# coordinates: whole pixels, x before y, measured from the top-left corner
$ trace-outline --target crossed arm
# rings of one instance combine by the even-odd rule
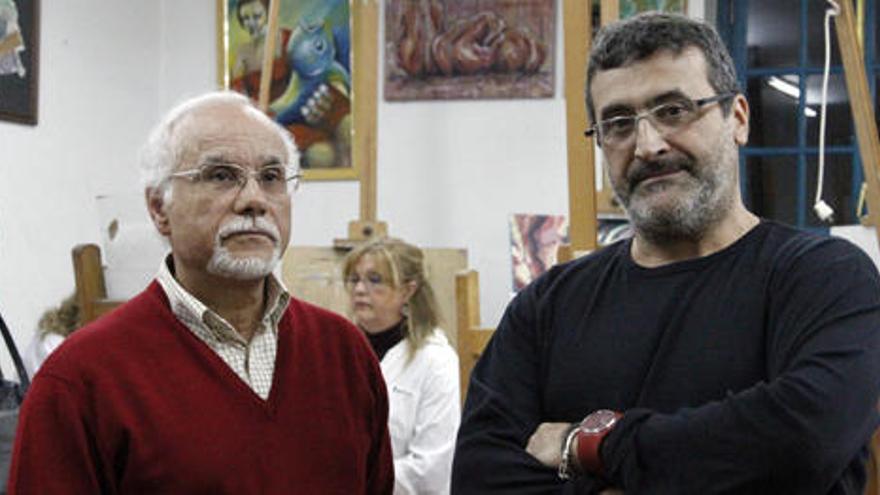
[[[742,493],[771,490],[794,493],[828,493],[847,471],[860,470],[865,445],[877,423],[876,403],[880,387],[880,311],[876,271],[864,257],[825,248],[814,255],[832,263],[803,261],[809,269],[798,270],[772,286],[776,327],[768,329],[767,379],[715,401],[667,411],[630,407],[603,443],[601,454],[607,472],[604,480],[588,475],[563,484],[550,467],[558,465],[562,429],[593,411],[574,411],[570,417],[546,417],[540,377],[548,363],[542,362],[534,299],[513,303],[472,377],[459,438],[453,474],[453,493],[504,493],[516,488],[518,493],[595,493],[610,487],[636,493]],[[482,477],[476,473],[489,471],[496,474]]]

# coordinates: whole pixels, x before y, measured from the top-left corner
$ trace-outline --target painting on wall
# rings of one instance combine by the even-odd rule
[[[37,125],[38,62],[39,0],[0,0],[0,120]]]
[[[437,99],[525,98],[553,97],[554,88],[555,0],[387,0],[385,10],[385,99],[391,101]]]
[[[664,12],[686,14],[687,12],[687,0],[620,0],[619,7],[620,18],[627,18],[640,12],[651,11],[660,11]]]
[[[280,0],[276,41],[274,51],[267,113],[292,134],[301,154],[300,163],[306,179],[333,179],[356,178],[351,156],[352,134],[352,100],[350,12],[348,0]],[[223,50],[221,77],[223,86],[245,94],[258,102],[264,52],[269,22],[269,0],[218,0],[223,22],[218,23]]]
[[[565,216],[561,215],[529,214],[511,214],[510,219],[510,235],[513,283],[513,291],[519,291],[555,264],[557,260],[557,252],[560,245],[568,242],[568,222]]]

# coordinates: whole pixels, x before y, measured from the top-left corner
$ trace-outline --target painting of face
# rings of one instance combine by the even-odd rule
[[[263,35],[263,29],[267,22],[267,12],[261,1],[255,0],[249,2],[240,4],[238,11],[238,15],[239,21],[252,38],[257,38]]]

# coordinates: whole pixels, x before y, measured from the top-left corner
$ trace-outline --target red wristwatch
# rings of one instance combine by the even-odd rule
[[[603,467],[599,450],[602,441],[615,425],[623,414],[613,411],[604,409],[595,411],[584,418],[580,424],[576,435],[577,443],[577,459],[582,471],[597,475],[603,475]]]

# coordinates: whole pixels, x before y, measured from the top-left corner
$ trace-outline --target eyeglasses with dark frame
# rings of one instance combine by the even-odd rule
[[[270,165],[251,170],[232,163],[218,163],[203,165],[197,168],[170,174],[170,178],[181,178],[203,184],[216,192],[225,192],[230,190],[243,188],[249,178],[253,178],[264,192],[275,195],[295,192],[298,188],[302,175],[293,168],[280,165]]]
[[[655,129],[665,136],[675,132],[698,119],[700,115],[699,111],[703,107],[710,104],[724,101],[736,96],[737,92],[729,92],[695,100],[685,97],[662,103],[644,111],[630,115],[621,115],[602,120],[584,132],[587,137],[597,136],[603,146],[614,147],[622,147],[629,144],[630,139],[634,136],[639,120],[646,118],[651,122]]]

